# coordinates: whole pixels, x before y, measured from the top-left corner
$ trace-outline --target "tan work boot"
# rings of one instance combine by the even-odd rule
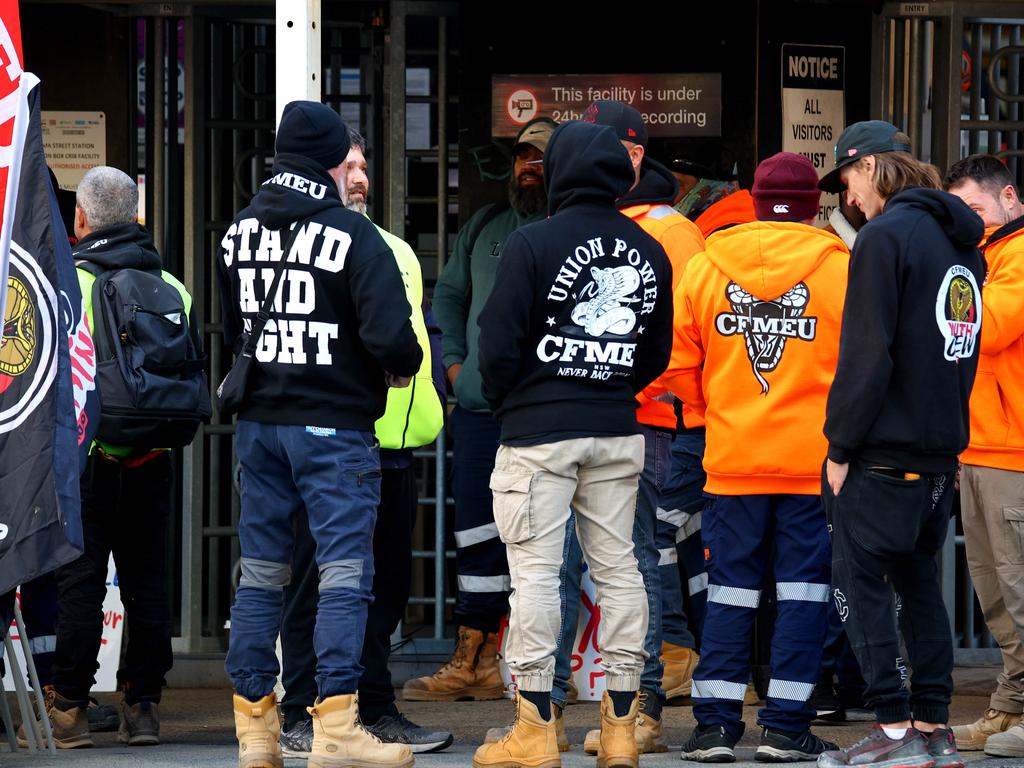
[[[484,744],[477,748],[473,760],[474,768],[561,768],[561,763],[557,740],[555,716],[543,721],[535,706],[516,692],[515,701],[516,715],[512,726],[499,741]]]
[[[642,688],[638,694],[639,702],[634,731],[637,750],[640,754],[668,752],[668,747],[661,741],[663,732],[662,720],[652,716],[649,711],[652,707],[651,692]],[[596,729],[588,732],[584,742],[584,750],[586,754],[597,755],[599,748],[601,731]]]
[[[44,691],[44,703],[46,716],[50,719],[54,743],[57,749],[69,749],[94,746],[90,733],[86,708],[62,696],[51,686],[45,686]],[[29,742],[25,731],[26,726],[31,727],[28,723],[22,723],[17,734],[17,741],[20,747],[28,747]],[[45,740],[45,732],[39,719],[37,717],[36,732],[41,739]]]
[[[563,708],[552,702],[552,712],[555,718],[555,724],[557,743],[559,752],[568,752],[570,747],[565,730],[563,714]],[[497,742],[504,738],[512,729],[515,726],[505,726],[503,727],[492,727],[486,732],[484,743],[488,744]]]
[[[666,702],[690,696],[692,688],[692,676],[699,660],[698,654],[692,649],[677,645],[664,640],[661,649],[661,659],[663,666],[662,688],[665,692]]]
[[[501,677],[497,657],[497,634],[486,633],[467,627],[459,627],[456,645],[451,657],[434,675],[408,680],[403,687],[403,699],[410,701],[440,701],[487,700],[503,698],[505,689]]]
[[[984,751],[986,755],[1009,757],[1024,757],[1024,719],[1019,719],[1016,723],[1001,733],[995,733],[988,737],[984,746]]]
[[[958,749],[962,751],[979,751],[984,749],[988,738],[993,735],[1006,731],[1021,719],[1021,715],[990,708],[977,720],[973,723],[952,728]]]
[[[396,768],[407,768],[414,763],[413,753],[407,744],[385,743],[364,728],[358,718],[358,694],[333,695],[324,700],[317,699],[315,706],[307,709],[312,717],[313,731],[312,749],[308,761],[308,768],[347,768],[354,766],[369,768],[376,766],[392,766]]]
[[[600,710],[601,725],[597,755],[597,768],[638,768],[638,752],[635,733],[636,722],[639,710],[639,698],[634,698],[628,713],[622,717],[616,717],[610,694],[606,691],[602,698]]]
[[[270,693],[255,703],[246,698],[237,694],[233,695],[233,702],[236,736],[239,743],[239,768],[283,768],[283,760],[279,746],[280,725],[275,694]]]

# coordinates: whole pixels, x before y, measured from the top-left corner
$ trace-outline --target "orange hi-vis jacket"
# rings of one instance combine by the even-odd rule
[[[1024,471],[1024,216],[999,229],[986,229],[983,251],[987,266],[987,276],[983,287],[982,328],[977,373],[970,400],[970,444],[961,456],[962,463],[1014,471]]]
[[[687,263],[693,255],[704,250],[704,239],[695,224],[666,204],[640,204],[621,208],[620,212],[629,217],[661,244],[669,258],[672,269],[672,288],[674,293],[679,283]],[[637,416],[638,423],[650,426],[672,429],[677,428],[677,419],[671,402],[664,397],[657,399],[647,393],[665,392],[664,386],[658,380],[637,396],[638,405]],[[683,418],[685,427],[703,426],[703,419],[684,406]]]
[[[705,239],[724,227],[728,227],[755,221],[756,217],[751,193],[747,190],[740,189],[710,206],[696,219],[695,223]]]
[[[704,462],[708,492],[723,495],[783,494],[820,494],[820,467],[828,449],[823,429],[828,391],[837,366],[841,321],[850,255],[840,237],[800,223],[755,221],[722,231],[708,239],[706,251],[691,259],[675,296],[675,341],[669,368],[663,376],[672,391],[698,412],[705,411],[707,436]]]

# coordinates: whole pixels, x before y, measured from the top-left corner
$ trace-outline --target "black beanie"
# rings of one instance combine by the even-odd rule
[[[291,101],[284,107],[276,136],[275,149],[276,153],[290,153],[304,156],[320,164],[326,171],[344,162],[350,148],[348,128],[337,113],[328,106],[312,101]]]

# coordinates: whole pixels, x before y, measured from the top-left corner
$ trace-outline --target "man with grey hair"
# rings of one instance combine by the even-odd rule
[[[445,398],[445,375],[441,360],[440,330],[432,320],[429,302],[425,299],[420,264],[409,244],[384,229],[376,227],[398,263],[412,313],[410,318],[424,356],[413,387],[390,390],[384,415],[374,426],[381,450],[381,492],[374,529],[373,547],[375,563],[387,563],[387,567],[375,567],[360,663],[364,669],[358,683],[360,718],[366,728],[384,742],[407,744],[414,753],[440,751],[454,741],[450,731],[426,729],[408,720],[397,708],[390,670],[391,637],[403,618],[409,596],[412,564],[412,535],[418,504],[416,475],[411,449],[432,443],[442,427]],[[307,709],[316,697],[313,623],[319,579],[314,556],[316,547],[301,516],[294,521],[296,533],[292,582],[286,590],[281,634],[282,648],[282,681],[286,692],[280,703],[284,726],[280,739],[284,757],[304,757],[311,751],[312,725]],[[366,216],[369,181],[367,174],[366,141],[357,131],[349,128],[350,149],[342,165],[344,173],[338,184],[342,203],[350,210]]]
[[[129,632],[126,657],[117,677],[124,688],[119,739],[132,747],[159,743],[158,707],[164,676],[172,666],[171,627],[167,592],[167,533],[171,514],[174,476],[171,451],[162,448],[142,449],[108,444],[98,440],[94,442],[80,483],[84,552],[78,559],[58,569],[58,622],[52,685],[46,688],[46,709],[53,725],[55,743],[60,749],[93,746],[86,713],[101,640],[108,559],[113,553]],[[119,169],[103,166],[89,170],[78,184],[73,232],[78,239],[73,255],[90,328],[95,328],[93,286],[99,273],[128,268],[154,272],[179,293],[195,329],[191,298],[178,279],[161,269],[162,262],[148,231],[137,222],[138,191],[136,183]]]

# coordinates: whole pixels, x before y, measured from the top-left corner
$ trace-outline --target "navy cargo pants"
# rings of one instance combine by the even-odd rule
[[[747,496],[719,496],[704,510],[702,530],[709,584],[700,660],[693,677],[694,716],[702,726],[721,725],[736,739],[743,735],[742,706],[749,678],[752,629],[768,564],[773,563],[778,612],[771,644],[771,675],[766,706],[757,714],[760,726],[794,732],[805,731],[816,712],[807,703],[819,675],[830,594],[830,547],[824,511],[818,495],[751,495]]]

